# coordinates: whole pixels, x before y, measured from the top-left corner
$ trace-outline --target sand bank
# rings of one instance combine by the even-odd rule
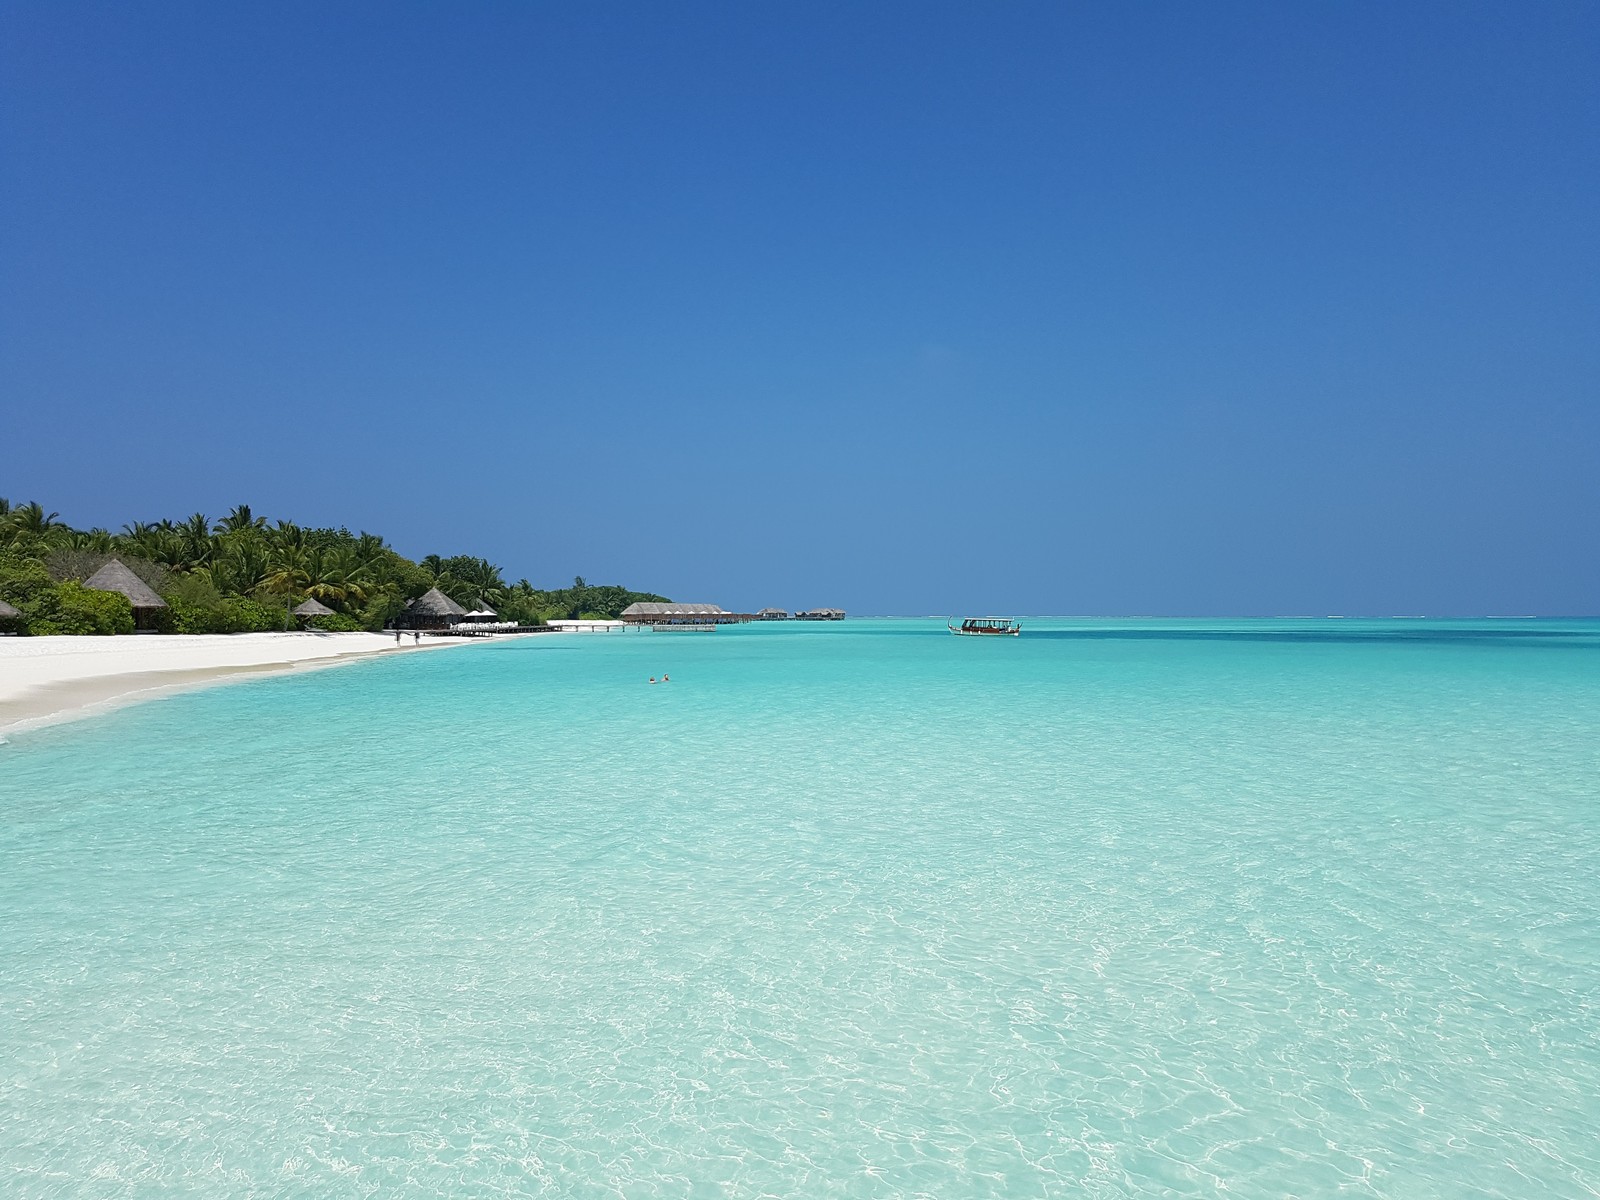
[[[0,733],[89,715],[131,701],[242,676],[327,666],[381,653],[411,653],[474,643],[467,639],[424,639],[418,647],[408,634],[397,647],[393,634],[293,632],[203,636],[166,635],[162,636],[0,638]]]

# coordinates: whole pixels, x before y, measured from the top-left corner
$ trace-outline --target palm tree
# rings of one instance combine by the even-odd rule
[[[436,555],[428,555],[419,563],[431,578],[433,585],[456,601],[474,607],[480,607],[493,596],[503,596],[505,585],[500,568],[484,559],[467,556],[455,556],[445,560]]]
[[[293,523],[281,520],[267,534],[269,542],[277,549],[291,548],[303,550],[307,548],[306,531]]]
[[[220,535],[230,535],[244,532],[264,529],[266,525],[266,518],[253,516],[250,505],[238,505],[226,516],[217,522],[214,532]]]
[[[37,502],[30,502],[10,508],[5,519],[6,528],[14,535],[29,535],[47,539],[54,531],[66,529],[58,520],[60,513],[54,512],[46,513]]]
[[[95,528],[87,531],[72,531],[65,540],[66,548],[102,554],[110,554],[113,549],[113,536],[104,528]]]
[[[310,556],[308,566],[309,583],[306,588],[308,595],[336,607],[350,608],[364,605],[374,588],[374,580],[369,570],[351,547],[339,547],[329,551],[314,551]]]
[[[185,548],[176,526],[169,518],[151,523],[136,523],[124,526],[123,543],[131,553],[166,566],[181,569],[185,564]]]
[[[273,552],[269,571],[261,584],[269,591],[285,597],[285,630],[289,628],[291,603],[294,592],[306,586],[311,581],[307,566],[307,553],[300,545],[286,544]]]
[[[142,522],[133,522],[123,525],[121,534],[116,538],[120,548],[129,553],[148,559],[154,560],[162,539],[162,534],[153,524]]]
[[[212,559],[215,548],[211,535],[211,524],[203,513],[197,512],[177,527],[177,537],[185,556],[184,566],[189,569],[205,566]]]
[[[354,543],[353,550],[359,561],[371,567],[375,567],[387,557],[390,552],[382,537],[363,531]]]
[[[71,528],[58,520],[59,514],[54,512],[46,513],[36,501],[20,505],[10,506],[0,518],[0,544],[9,545],[29,555],[39,555],[52,548],[60,548],[72,534]]]
[[[244,536],[232,536],[224,539],[222,549],[213,559],[208,568],[211,580],[219,592],[247,595],[260,587],[271,572],[271,561],[267,546],[261,538]]]

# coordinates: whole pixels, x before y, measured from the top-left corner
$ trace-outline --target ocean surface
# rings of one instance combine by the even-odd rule
[[[551,635],[184,693],[0,745],[0,1194],[9,1197],[1230,1197],[1564,1198],[1600,1196],[1600,623],[1537,621],[1039,621],[1017,639],[951,638],[939,620],[749,626],[705,634]]]

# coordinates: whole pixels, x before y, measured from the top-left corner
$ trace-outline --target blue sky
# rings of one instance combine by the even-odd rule
[[[1600,607],[1600,10],[1592,4],[711,5],[85,5],[23,2],[0,14],[0,496],[40,500],[81,526],[251,505],[274,516],[382,531],[406,554],[473,552],[546,586],[583,576],[734,606],[835,604],[860,613],[1595,613]]]

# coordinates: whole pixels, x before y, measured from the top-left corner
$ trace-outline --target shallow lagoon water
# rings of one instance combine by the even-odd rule
[[[710,635],[627,634],[528,639],[227,685],[12,739],[0,752],[0,1192],[8,1196],[1092,1196],[1594,1197],[1600,1190],[1600,623],[1588,622],[1030,622],[1022,639],[953,638],[928,620],[729,628]]]

